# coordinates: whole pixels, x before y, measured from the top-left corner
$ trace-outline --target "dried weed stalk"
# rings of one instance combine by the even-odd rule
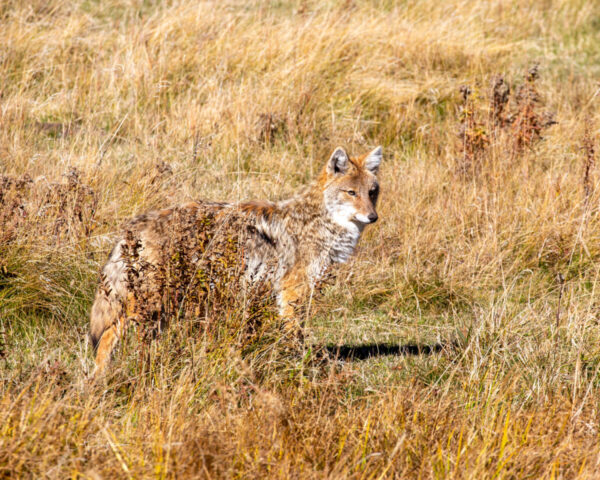
[[[33,182],[27,174],[18,178],[6,176],[0,176],[0,224],[2,228],[0,231],[0,245],[8,243],[15,238],[19,227],[26,221],[29,213],[27,209],[27,200],[30,196],[30,190]]]
[[[557,123],[554,119],[554,115],[547,112],[540,112],[541,99],[536,86],[536,82],[539,77],[539,66],[536,64],[529,69],[526,78],[525,83],[518,87],[515,98],[516,102],[516,109],[512,123],[513,153],[518,154],[522,153],[524,149],[532,147],[534,143],[541,139],[543,130]]]
[[[5,329],[3,321],[1,324],[0,322],[0,360],[5,360],[7,356],[8,346],[6,339],[6,334]]]
[[[271,286],[267,283],[247,284],[243,281],[244,253],[241,247],[247,228],[241,221],[234,218],[227,225],[227,235],[215,232],[215,228],[223,225],[216,222],[214,210],[209,209],[201,216],[191,214],[182,208],[177,210],[170,221],[178,226],[162,244],[158,262],[152,265],[144,261],[139,254],[141,242],[133,229],[127,230],[122,253],[126,261],[128,297],[122,306],[123,315],[137,325],[142,357],[154,338],[168,325],[176,321],[182,327],[179,331],[190,336],[201,334],[207,335],[214,340],[212,344],[217,345],[222,341],[232,342],[242,348],[250,346],[256,338],[272,325],[277,317]]]
[[[90,235],[95,225],[94,221],[97,205],[97,195],[90,187],[81,181],[80,174],[75,168],[64,175],[65,181],[61,183],[48,183],[41,179],[34,182],[28,175],[17,177],[0,175],[0,224],[4,227],[0,231],[0,245],[6,245],[18,239],[44,239],[45,243],[58,244],[67,239],[75,241]]]
[[[526,149],[531,149],[542,137],[543,131],[556,123],[553,114],[541,110],[542,103],[536,84],[539,74],[538,66],[534,65],[527,73],[524,83],[517,88],[511,105],[511,87],[503,76],[494,76],[487,105],[483,98],[474,92],[469,86],[464,85],[459,89],[463,100],[459,110],[459,119],[460,123],[458,135],[460,142],[458,147],[459,155],[459,172],[463,175],[469,173],[473,175],[481,171],[483,163],[500,155],[508,159],[520,157]]]
[[[590,198],[593,193],[593,185],[591,176],[595,165],[595,143],[589,128],[589,120],[586,124],[583,141],[584,161],[584,169],[582,181],[584,193],[584,203],[587,209]]]
[[[476,108],[476,102],[478,98],[469,86],[463,85],[459,88],[464,102],[460,108],[460,122],[459,137],[461,141],[461,150],[462,156],[461,169],[461,173],[465,174],[469,173],[474,174],[479,171],[482,158],[489,143],[487,132],[483,123],[479,118]]]
[[[509,121],[507,117],[508,112],[507,108],[510,97],[510,85],[505,81],[503,76],[497,75],[493,80],[488,123],[498,128],[505,128]]]
[[[258,135],[257,136],[259,142],[268,145],[273,145],[277,136],[284,135],[287,131],[287,123],[283,115],[272,112],[267,112],[259,115],[257,126]]]

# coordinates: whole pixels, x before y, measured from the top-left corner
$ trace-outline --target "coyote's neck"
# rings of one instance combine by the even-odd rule
[[[330,222],[325,205],[322,191],[319,190],[316,185],[311,184],[301,191],[292,197],[277,203],[284,219],[288,219],[287,224],[291,229],[300,231],[308,227],[314,226],[316,224],[321,224],[325,228]]]
[[[346,225],[341,225],[332,218],[325,205],[322,189],[316,183],[309,186],[294,197],[279,203],[280,210],[283,214],[286,230],[293,235],[297,236],[306,246],[310,246],[321,255],[325,255],[329,261],[336,263],[343,263],[347,261],[354,251],[362,230],[359,226],[354,224]]]

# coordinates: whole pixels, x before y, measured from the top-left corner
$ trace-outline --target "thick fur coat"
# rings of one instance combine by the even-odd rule
[[[352,255],[364,227],[378,219],[375,209],[379,192],[377,175],[383,152],[380,147],[359,158],[350,158],[342,148],[335,149],[317,180],[289,199],[278,202],[253,201],[236,204],[205,202],[195,202],[141,215],[125,223],[122,237],[117,241],[102,272],[101,280],[91,312],[91,339],[97,350],[96,363],[98,372],[104,369],[115,346],[136,310],[131,306],[144,296],[148,308],[156,312],[157,319],[164,315],[168,306],[181,310],[184,303],[200,305],[227,284],[235,283],[236,287],[226,291],[270,291],[275,298],[280,315],[292,325],[298,326],[297,306],[302,304],[333,264],[346,262]],[[180,290],[168,298],[164,293],[175,277]]]

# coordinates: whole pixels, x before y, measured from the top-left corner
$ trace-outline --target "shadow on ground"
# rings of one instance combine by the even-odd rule
[[[345,360],[364,360],[372,357],[394,355],[400,356],[417,355],[428,355],[439,352],[443,349],[443,345],[439,343],[430,345],[410,344],[387,344],[376,343],[354,346],[344,345],[328,345],[324,348],[329,354],[338,359]]]

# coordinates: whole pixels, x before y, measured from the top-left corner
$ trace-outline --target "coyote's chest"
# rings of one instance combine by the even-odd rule
[[[357,226],[348,229],[348,228],[337,231],[337,235],[334,237],[329,250],[329,256],[332,263],[346,263],[355,251],[356,246],[361,234],[362,229]]]
[[[360,236],[360,230],[332,228],[334,229],[328,229],[328,234],[317,243],[315,247],[311,249],[312,253],[311,257],[308,262],[307,272],[312,287],[323,278],[334,263],[346,263],[354,252],[357,243]]]

